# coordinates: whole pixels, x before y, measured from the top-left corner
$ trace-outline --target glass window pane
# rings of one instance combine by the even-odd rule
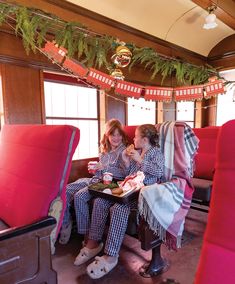
[[[176,120],[185,121],[194,121],[194,102],[188,101],[190,102],[177,102],[177,109]]]
[[[156,123],[156,103],[152,101],[147,101],[146,102],[144,98],[136,99],[132,98],[128,98],[128,125],[137,125],[149,123],[154,124]]]
[[[232,86],[234,87],[228,89],[226,93],[222,95],[218,95],[217,100],[217,110],[216,125],[219,126],[232,119],[235,119],[235,86]],[[229,81],[235,81],[235,69],[226,71],[220,73],[220,75]]]
[[[91,157],[97,157],[99,152],[98,129],[98,121],[89,121],[81,120],[83,121],[78,121],[78,126],[80,130],[81,135],[80,137],[80,141],[78,147],[78,155],[79,159]]]
[[[62,117],[66,117],[70,118],[72,117],[93,118],[97,118],[97,90],[93,88],[80,87],[75,85],[71,85],[44,81],[45,98],[46,112],[46,116]]]
[[[67,120],[57,119],[47,119],[45,124],[54,125],[71,125],[76,127],[80,129],[80,140],[77,148],[74,154],[73,159],[73,160],[78,159],[82,159],[92,157],[97,157],[99,152],[98,139],[98,121],[80,120],[73,120],[65,119]]]
[[[97,91],[96,89],[88,88],[81,88],[86,90],[85,91],[85,92],[80,90],[82,89],[78,87],[78,109],[79,115],[80,117],[95,118],[97,117]]]
[[[72,159],[80,159],[92,157],[97,157],[99,152],[98,145],[98,139],[99,135],[98,130],[97,92],[97,90],[93,88],[82,87],[75,85],[64,84],[44,81],[45,102],[46,114],[46,124],[57,125],[72,125],[80,129],[80,139],[79,144]]]
[[[46,111],[46,116],[65,117],[65,91],[64,84],[59,84],[55,83],[45,82],[45,84],[51,84],[50,88],[49,89],[49,93],[47,93],[48,89],[45,89],[45,93]],[[50,100],[50,102],[47,107],[48,100]],[[49,98],[46,97],[49,96]]]
[[[66,117],[74,117],[74,118],[79,116],[78,109],[78,103],[77,88],[72,86],[67,85],[65,88],[66,95],[65,98],[65,107]],[[73,88],[70,88],[71,87]]]

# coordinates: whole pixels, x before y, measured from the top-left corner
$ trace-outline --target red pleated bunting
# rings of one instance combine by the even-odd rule
[[[203,85],[197,85],[193,86],[188,86],[178,87],[174,88],[175,100],[176,101],[188,101],[201,100],[203,97]]]
[[[92,68],[90,68],[87,77],[87,81],[95,85],[100,87],[101,88],[106,90],[110,90],[113,85],[114,85],[115,81],[115,80],[113,77],[102,72]]]
[[[132,83],[120,80],[117,80],[117,82],[115,88],[115,93],[118,94],[130,97],[139,98],[141,94],[143,87],[140,85],[139,85]]]
[[[172,99],[173,92],[173,88],[163,87],[156,87],[146,86],[145,89],[144,98],[147,100],[161,101],[170,102]]]

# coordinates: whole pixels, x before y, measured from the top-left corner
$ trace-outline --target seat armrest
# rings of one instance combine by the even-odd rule
[[[193,199],[200,200],[201,200],[208,203],[210,202],[212,186],[213,182],[212,180],[209,180],[197,178],[192,178],[192,183],[194,187],[195,190],[193,194]]]
[[[56,219],[50,216],[51,217],[47,217],[43,218],[37,222],[36,222],[32,224],[20,227],[18,227],[8,228],[0,231],[0,241],[8,239],[25,234],[26,233],[41,229],[45,227],[51,226],[56,224]]]

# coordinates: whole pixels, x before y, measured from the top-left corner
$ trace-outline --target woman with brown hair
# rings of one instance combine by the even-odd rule
[[[85,246],[80,251],[75,261],[74,265],[80,265],[86,262],[100,252],[102,248],[101,241],[104,231],[108,215],[110,212],[110,222],[107,239],[105,244],[104,255],[100,257],[96,256],[94,261],[87,267],[87,272],[90,277],[94,279],[101,278],[114,268],[118,264],[119,251],[126,231],[129,214],[132,208],[137,208],[137,201],[132,201],[126,204],[115,203],[115,202],[102,198],[96,198],[93,206],[91,224],[89,232],[88,241]],[[146,124],[137,127],[135,133],[134,143],[135,148],[130,149],[125,149],[122,156],[125,164],[129,171],[129,174],[134,174],[141,170],[144,174],[144,185],[148,185],[160,182],[164,179],[163,175],[164,163],[164,157],[158,145],[158,133],[154,125],[150,124]]]
[[[108,172],[112,174],[114,179],[123,180],[127,174],[127,171],[123,162],[122,157],[122,153],[125,149],[127,144],[127,137],[123,129],[122,125],[120,121],[116,119],[110,119],[106,124],[106,130],[101,141],[99,161],[96,165],[93,166],[92,171],[96,174],[91,178],[81,178],[74,182],[67,185],[66,192],[67,204],[62,227],[59,240],[60,244],[66,244],[69,240],[71,233],[72,226],[72,222],[69,211],[72,200],[74,200],[74,205],[76,214],[77,228],[78,233],[86,235],[88,233],[90,220],[89,215],[89,209],[88,202],[92,197],[89,192],[88,185],[102,181],[104,172]]]

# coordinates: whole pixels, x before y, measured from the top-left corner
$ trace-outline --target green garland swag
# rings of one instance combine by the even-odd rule
[[[22,6],[5,3],[0,3],[0,25],[7,24],[14,28],[16,35],[21,35],[24,47],[27,53],[31,50],[36,53],[36,46],[41,48],[45,42],[47,36],[53,34],[57,45],[65,47],[68,51],[68,56],[73,58],[76,54],[78,60],[89,67],[93,66],[99,68],[103,66],[112,71],[113,65],[108,59],[111,52],[114,53],[116,48],[119,44],[115,38],[105,35],[100,35],[89,30],[80,23],[68,22],[62,20],[56,16],[33,8],[27,8]],[[129,70],[135,65],[139,64],[147,68],[152,72],[151,79],[152,81],[159,73],[162,77],[162,83],[167,76],[175,76],[178,84],[196,85],[205,83],[211,76],[219,76],[218,72],[210,66],[197,66],[174,58],[170,58],[159,55],[154,49],[147,47],[140,48],[131,43],[125,44],[131,51],[133,55]]]

